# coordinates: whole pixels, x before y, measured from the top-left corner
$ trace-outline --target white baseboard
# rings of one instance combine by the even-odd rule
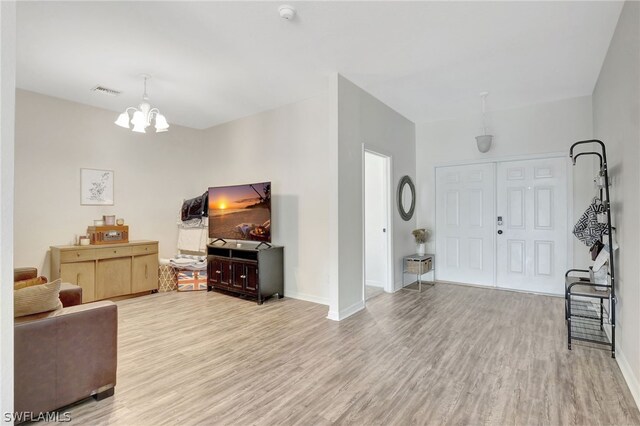
[[[327,319],[335,321],[339,321],[339,313],[336,311],[329,310],[328,314],[327,315]]]
[[[482,288],[500,291],[504,291],[535,295],[565,298],[564,294],[547,293],[539,292],[531,292],[533,291],[515,289],[500,287],[492,285],[467,283],[440,280],[435,281],[440,284],[446,284],[462,286]]]
[[[329,306],[329,299],[327,298],[316,296],[298,292],[293,291],[285,291],[285,297],[292,298],[306,301]]]
[[[640,407],[640,383],[635,376],[631,367],[626,359],[623,352],[618,348],[616,350],[616,360],[618,364],[628,386],[636,403],[637,407]]]
[[[338,312],[329,310],[327,318],[334,321],[339,321],[343,320],[348,317],[365,308],[365,301],[361,300],[346,308],[341,310]]]
[[[367,280],[366,283],[367,286],[377,287],[380,288],[384,288],[384,283],[374,280]]]

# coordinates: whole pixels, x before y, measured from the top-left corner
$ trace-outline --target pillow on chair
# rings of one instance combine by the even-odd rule
[[[62,304],[59,298],[61,279],[52,282],[38,285],[34,285],[20,289],[14,291],[14,318],[45,312],[56,310],[62,308]]]
[[[14,282],[14,290],[17,290],[32,286],[39,285],[47,283],[47,278],[43,276],[39,276],[41,277],[32,278]]]

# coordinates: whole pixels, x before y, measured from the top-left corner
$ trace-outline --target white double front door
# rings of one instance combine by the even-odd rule
[[[542,293],[564,294],[564,273],[567,268],[569,234],[567,208],[567,163],[564,157],[542,159],[478,164],[436,168],[436,276],[438,280],[491,286]]]

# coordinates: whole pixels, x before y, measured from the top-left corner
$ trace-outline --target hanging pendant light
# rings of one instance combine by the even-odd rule
[[[145,129],[151,125],[151,121],[154,120],[156,132],[164,132],[168,131],[169,125],[165,117],[160,113],[158,108],[152,108],[148,101],[148,96],[146,90],[147,79],[152,78],[148,75],[143,73],[144,83],[143,101],[138,108],[132,107],[127,108],[124,112],[120,114],[114,123],[119,126],[125,128],[129,128],[129,121],[133,126],[132,131],[139,133],[146,133]],[[133,115],[130,122],[129,119],[129,111],[133,110]]]
[[[488,96],[489,92],[480,93],[482,104],[482,114],[483,134],[479,136],[476,136],[476,140],[478,149],[481,153],[485,153],[489,151],[491,147],[493,135],[487,135],[486,120],[486,97]]]

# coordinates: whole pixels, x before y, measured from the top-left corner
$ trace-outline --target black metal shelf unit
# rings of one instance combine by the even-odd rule
[[[586,269],[569,269],[565,275],[565,318],[567,323],[568,349],[571,350],[572,340],[583,341],[591,343],[609,346],[612,358],[615,358],[615,326],[616,322],[615,311],[616,300],[615,287],[615,276],[613,238],[613,230],[611,218],[611,206],[610,202],[608,169],[605,144],[601,141],[593,139],[576,142],[570,147],[570,155],[574,166],[579,157],[583,156],[587,157],[594,156],[598,157],[600,166],[599,175],[604,181],[599,190],[599,195],[604,207],[604,211],[607,221],[607,234],[602,236],[608,238],[609,254],[608,284],[597,284],[590,279],[590,271]],[[575,148],[585,144],[597,144],[601,152],[589,151],[574,153]],[[607,336],[606,329],[609,325],[611,338]],[[605,299],[608,303],[605,307]],[[605,291],[601,291],[604,287]]]

